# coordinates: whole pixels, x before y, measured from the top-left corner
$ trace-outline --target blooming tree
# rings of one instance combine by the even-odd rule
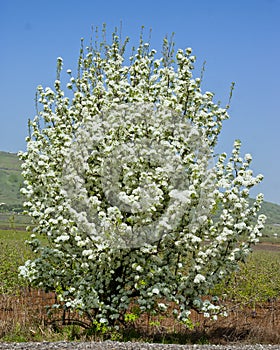
[[[250,169],[251,155],[240,157],[241,142],[237,140],[229,157],[224,153],[214,157],[214,151],[223,121],[228,118],[228,105],[224,108],[213,102],[213,92],[201,92],[201,79],[192,77],[195,59],[190,48],[174,52],[173,44],[164,39],[162,56],[158,57],[156,51],[142,40],[129,58],[125,55],[128,39],[123,44],[115,31],[110,44],[104,42],[81,49],[76,78],[69,69],[68,94],[64,93],[60,78],[63,62],[59,57],[57,61],[57,77],[53,88],[38,86],[38,115],[29,123],[30,134],[27,140],[27,152],[22,153],[24,184],[22,191],[26,197],[25,207],[34,221],[30,243],[37,257],[20,268],[20,274],[29,280],[32,285],[55,292],[65,308],[78,310],[89,318],[90,322],[98,322],[116,326],[123,321],[131,303],[138,306],[139,312],[166,312],[168,305],[173,305],[173,315],[183,321],[188,320],[192,308],[209,315],[218,313],[218,306],[205,297],[213,286],[238,267],[238,262],[249,254],[251,245],[258,241],[265,217],[256,215],[262,203],[262,195],[258,195],[254,203],[250,205],[249,190],[262,180],[261,174],[255,177]]]

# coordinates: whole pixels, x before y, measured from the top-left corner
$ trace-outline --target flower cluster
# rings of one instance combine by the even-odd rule
[[[24,184],[22,191],[26,197],[25,207],[32,218],[34,226],[30,244],[39,257],[35,260],[26,262],[19,273],[36,286],[55,291],[67,308],[77,309],[89,316],[90,320],[115,325],[122,320],[132,301],[138,304],[140,312],[166,312],[168,302],[175,302],[174,315],[186,322],[192,308],[208,314],[216,314],[218,307],[204,297],[214,285],[238,267],[238,262],[249,254],[251,245],[257,243],[266,218],[257,215],[262,201],[262,194],[250,205],[249,190],[261,181],[262,176],[254,176],[249,168],[252,158],[247,154],[242,158],[240,154],[241,142],[235,141],[231,157],[221,153],[215,162],[214,149],[224,120],[228,118],[227,108],[222,108],[213,101],[214,93],[201,91],[201,80],[192,75],[195,59],[190,48],[179,50],[172,57],[172,43],[164,42],[164,56],[157,59],[157,52],[141,40],[136,52],[127,60],[125,52],[126,40],[123,46],[115,32],[111,44],[101,42],[100,49],[89,47],[81,50],[77,78],[69,71],[68,94],[62,90],[60,78],[63,62],[59,57],[57,63],[57,78],[53,88],[38,86],[38,102],[41,106],[37,116],[29,124],[31,132],[27,140],[27,152],[22,153]],[[46,236],[48,244],[41,244],[40,235]]]

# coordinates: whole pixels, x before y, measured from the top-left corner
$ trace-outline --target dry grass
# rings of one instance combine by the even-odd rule
[[[178,342],[225,344],[231,342],[270,344],[280,344],[280,300],[272,300],[272,301],[255,305],[254,309],[226,302],[228,316],[224,317],[220,316],[216,322],[193,311],[191,317],[193,327],[190,329],[183,325],[174,321],[172,318],[148,317],[144,317],[135,323],[135,328],[141,335],[148,335],[154,341]]]
[[[39,290],[22,289],[20,292],[15,295],[7,294],[0,295],[0,339],[15,341],[37,340],[46,335],[46,330],[47,318],[48,320],[46,305],[51,304],[54,300],[54,296],[43,292]]]

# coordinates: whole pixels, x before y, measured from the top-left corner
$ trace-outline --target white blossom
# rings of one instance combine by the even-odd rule
[[[153,288],[152,291],[153,294],[159,294],[160,292],[158,288]]]
[[[214,157],[216,146],[223,122],[229,118],[227,110],[214,102],[214,93],[201,90],[201,79],[193,76],[195,58],[191,48],[180,49],[171,57],[156,57],[156,51],[141,41],[132,57],[127,57],[118,35],[114,32],[112,42],[81,50],[78,75],[68,70],[67,94],[62,90],[63,82],[59,77],[64,63],[60,56],[57,60],[57,77],[53,88],[38,86],[38,113],[29,124],[30,134],[27,138],[27,151],[20,154],[24,184],[21,192],[26,198],[25,207],[32,219],[32,233],[29,244],[38,256],[35,261],[27,261],[19,270],[20,275],[38,287],[52,289],[67,308],[78,310],[101,324],[111,325],[128,309],[132,301],[138,305],[140,312],[151,311],[156,304],[158,313],[166,311],[169,302],[180,306],[173,313],[184,322],[188,321],[192,307],[208,315],[216,315],[218,307],[197,297],[204,295],[220,280],[236,269],[239,260],[249,255],[251,245],[259,241],[266,217],[257,215],[264,197],[261,193],[252,204],[249,190],[262,180],[262,175],[255,176],[249,167],[252,159],[250,154],[241,155],[241,141],[235,140],[231,154],[223,153]],[[36,237],[40,234],[46,235],[48,244],[43,243]],[[163,52],[169,52],[169,43],[165,39]],[[166,304],[160,299],[164,296]]]
[[[197,284],[198,284],[205,281],[206,279],[203,275],[199,274],[197,274],[194,279],[194,283]]]

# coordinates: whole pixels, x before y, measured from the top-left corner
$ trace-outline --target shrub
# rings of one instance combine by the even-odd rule
[[[225,153],[215,156],[214,151],[223,121],[228,118],[228,106],[222,108],[213,101],[214,93],[201,91],[201,79],[192,77],[195,59],[190,48],[174,52],[174,43],[164,38],[161,58],[140,36],[139,45],[130,57],[126,56],[127,38],[122,44],[118,33],[114,31],[111,43],[103,41],[85,48],[82,43],[76,78],[69,69],[68,94],[64,93],[60,76],[63,64],[61,57],[57,61],[57,79],[54,83],[54,88],[38,86],[38,115],[29,123],[30,134],[27,140],[27,152],[21,154],[25,187],[22,191],[26,197],[25,206],[35,225],[29,244],[40,257],[27,261],[19,272],[35,286],[56,292],[59,300],[63,302],[65,308],[78,310],[89,318],[91,323],[117,326],[126,319],[125,315],[131,304],[137,305],[139,312],[166,313],[168,303],[172,303],[174,316],[187,323],[191,308],[208,314],[218,313],[218,306],[204,297],[212,287],[237,268],[239,262],[249,254],[251,245],[257,242],[264,222],[264,216],[256,216],[262,201],[262,195],[258,195],[254,204],[249,204],[249,190],[263,179],[261,175],[254,177],[249,165],[252,159],[250,155],[240,156],[241,141],[237,140],[229,157]],[[41,245],[40,235],[47,236],[48,244]],[[220,216],[215,215],[219,208]]]

